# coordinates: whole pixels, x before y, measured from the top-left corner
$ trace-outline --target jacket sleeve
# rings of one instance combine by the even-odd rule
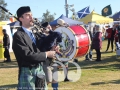
[[[7,46],[11,45],[10,44],[10,38],[8,34],[6,38],[7,38],[6,42],[7,40]]]
[[[3,46],[9,46],[10,44],[10,42],[9,35],[5,34],[7,35],[4,35],[3,42]]]
[[[12,47],[16,57],[20,57],[24,60],[31,62],[38,62],[45,61],[46,60],[46,56],[45,52],[41,52],[37,50],[32,50],[28,44],[26,44],[25,37],[22,37],[20,34],[16,33],[15,33],[13,37],[13,46]],[[35,49],[37,49],[36,46]]]

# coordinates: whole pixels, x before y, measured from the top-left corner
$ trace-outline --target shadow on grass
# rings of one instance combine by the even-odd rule
[[[14,68],[18,67],[17,62],[15,60],[10,62],[5,62],[1,60],[0,63],[0,68]]]
[[[112,53],[112,51],[109,51],[105,52],[101,52],[101,54],[107,54]]]
[[[9,85],[4,85],[0,86],[0,90],[17,90],[17,84],[13,84]]]
[[[107,84],[104,82],[96,82],[94,83],[90,84],[92,85],[96,85]]]
[[[96,85],[107,84],[111,84],[109,83],[116,84],[120,84],[120,80],[111,80],[113,81],[103,82],[97,82],[90,84],[92,85]]]
[[[98,69],[102,69],[111,70],[120,69],[120,64],[119,60],[117,60],[115,55],[113,56],[108,56],[102,59],[102,61],[98,61],[100,62],[96,61],[92,60],[94,61],[78,61],[77,65],[78,64],[82,69],[93,69],[91,68]],[[76,66],[71,63],[69,63],[69,67],[73,68],[76,67]]]
[[[119,84],[120,84],[120,80],[113,80],[108,83]]]

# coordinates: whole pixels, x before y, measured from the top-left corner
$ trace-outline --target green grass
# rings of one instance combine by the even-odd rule
[[[95,51],[93,51],[93,61],[88,61],[84,61],[85,58],[83,57],[79,58],[79,60],[78,64],[80,65],[82,73],[80,79],[76,82],[63,82],[63,81],[59,83],[59,86],[60,90],[120,90],[120,58],[116,59],[116,52],[110,53],[112,52],[104,52],[106,49],[107,41],[103,41],[102,48],[101,53],[102,51],[102,60],[103,61],[99,62],[94,61],[96,58]],[[11,52],[12,62],[10,63],[3,63],[3,61],[4,60],[0,59],[0,90],[2,90],[2,88],[4,88],[3,90],[6,88],[10,88],[7,90],[15,90],[16,85],[17,87],[18,70],[17,64],[15,60],[14,54],[12,53]],[[69,65],[69,73],[73,71],[75,74],[76,70],[76,67],[74,65],[70,64]],[[52,90],[51,87],[51,85],[49,85],[49,89]],[[70,76],[68,77],[73,80],[74,80],[74,78],[70,78]],[[61,70],[60,72],[62,72]],[[61,77],[60,75],[59,77]]]

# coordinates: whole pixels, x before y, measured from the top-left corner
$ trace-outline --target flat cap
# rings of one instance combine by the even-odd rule
[[[22,16],[23,14],[31,11],[30,7],[28,6],[22,6],[24,7],[20,7],[17,11],[17,16],[18,18]]]
[[[49,24],[50,23],[46,22],[42,24],[42,27],[46,28]]]

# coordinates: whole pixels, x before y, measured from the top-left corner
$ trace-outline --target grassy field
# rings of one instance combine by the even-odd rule
[[[95,53],[95,51],[93,51],[93,61],[84,61],[85,58],[84,57],[80,58],[78,63],[81,68],[81,72],[82,71],[80,79],[76,82],[63,82],[63,81],[59,83],[59,86],[60,90],[120,90],[120,58],[116,59],[116,52],[110,53],[112,52],[104,52],[106,48],[107,42],[105,41],[103,41],[103,44],[101,52],[102,52],[102,60],[103,61],[99,62],[94,61],[96,56]],[[18,67],[13,53],[11,53],[12,62],[10,63],[3,63],[3,61],[4,60],[0,59],[0,90],[15,90],[17,85],[18,71]],[[76,72],[76,67],[71,64],[69,64],[69,75],[71,71],[74,72]],[[49,84],[49,90],[52,90],[51,87]],[[73,78],[72,78],[68,77],[73,80],[75,79]],[[59,77],[61,77],[60,75]]]

